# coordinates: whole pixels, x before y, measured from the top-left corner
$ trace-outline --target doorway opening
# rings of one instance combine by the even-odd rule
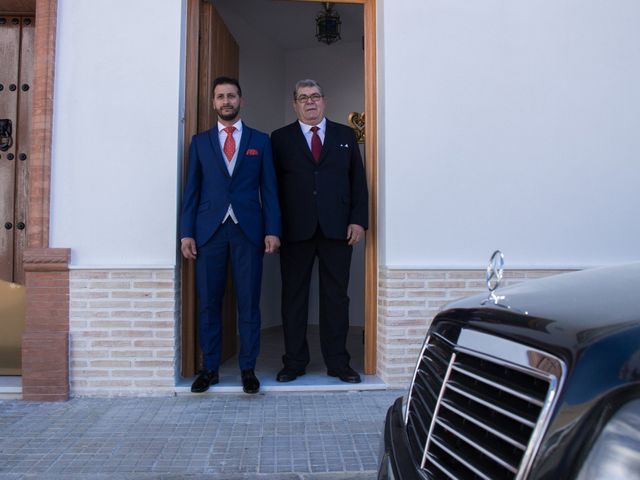
[[[188,38],[193,38],[195,28],[200,31],[200,50],[197,56],[187,53],[187,105],[191,103],[189,85],[198,92],[198,109],[190,122],[188,105],[186,119],[186,138],[190,138],[192,132],[210,128],[214,119],[206,127],[202,123],[204,105],[201,101],[203,76],[237,75],[242,85],[244,101],[242,119],[250,126],[269,133],[295,120],[295,114],[291,106],[293,85],[301,78],[313,78],[323,85],[327,101],[327,118],[347,125],[351,113],[366,117],[368,136],[360,147],[367,172],[370,200],[370,226],[365,243],[357,244],[353,254],[350,285],[350,337],[348,345],[352,366],[361,373],[375,375],[377,260],[376,215],[375,98],[375,23],[374,0],[362,0],[335,3],[342,20],[341,40],[330,45],[319,43],[315,36],[315,15],[324,8],[321,2],[307,1],[247,0],[240,2],[232,0],[215,0],[203,3],[195,0],[189,3],[188,22]],[[281,359],[284,349],[280,324],[280,276],[278,255],[265,256],[261,306],[262,324],[261,354],[258,360],[257,373],[263,384],[275,383],[275,374],[282,367]],[[189,266],[183,264],[182,376],[188,378],[194,375],[199,366],[197,348],[188,343],[196,341],[195,307],[189,307],[189,290],[194,291]],[[327,376],[319,348],[318,327],[318,296],[317,275],[314,270],[309,313],[309,343],[312,358],[306,376],[308,382],[340,382]],[[237,73],[232,70],[233,49],[226,49],[203,65],[203,42],[229,44],[223,32],[226,28],[237,44]],[[233,352],[221,369],[221,385],[227,375],[239,378],[237,362]],[[213,32],[208,32],[206,12],[212,6],[224,26]],[[196,79],[190,72],[189,62],[194,63],[198,59]],[[223,59],[229,63],[223,68],[210,68]],[[275,385],[293,387],[306,377],[301,377],[291,384]],[[233,317],[233,301],[227,316]]]

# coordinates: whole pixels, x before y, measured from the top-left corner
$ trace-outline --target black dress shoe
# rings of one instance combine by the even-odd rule
[[[361,383],[361,378],[359,374],[348,365],[337,369],[328,369],[327,374],[333,377],[338,377],[341,381],[349,383]]]
[[[199,373],[197,377],[192,384],[191,388],[191,392],[196,393],[201,393],[207,391],[210,385],[218,384],[219,380],[218,371],[204,369]]]
[[[289,382],[295,380],[296,378],[305,374],[305,369],[301,369],[297,370],[289,367],[285,367],[277,373],[276,380],[279,382]]]
[[[243,391],[248,394],[253,394],[258,393],[260,387],[260,383],[255,374],[253,369],[241,370],[241,376],[243,387]]]

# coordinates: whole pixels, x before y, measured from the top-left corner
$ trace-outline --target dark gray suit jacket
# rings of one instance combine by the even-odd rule
[[[368,225],[368,193],[364,168],[358,145],[353,131],[350,127],[327,120],[325,137],[319,161],[315,162],[298,121],[274,131],[271,136],[282,217],[283,233],[282,237],[284,242],[294,242],[312,238],[318,225],[327,238],[346,239],[348,224],[357,224],[366,229]]]

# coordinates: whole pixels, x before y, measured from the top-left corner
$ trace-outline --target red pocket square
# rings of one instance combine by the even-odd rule
[[[251,156],[255,156],[259,155],[259,151],[256,149],[247,149],[246,151],[246,155]]]

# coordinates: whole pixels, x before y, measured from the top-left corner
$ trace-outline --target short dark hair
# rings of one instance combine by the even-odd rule
[[[293,99],[296,100],[297,96],[297,92],[300,88],[309,87],[317,87],[321,95],[324,96],[323,90],[320,84],[316,81],[312,79],[304,79],[300,80],[295,84],[293,94]]]
[[[239,96],[242,97],[242,91],[238,80],[234,78],[225,76],[220,76],[213,80],[212,93],[213,93],[218,85],[229,84],[233,85],[237,88]]]

